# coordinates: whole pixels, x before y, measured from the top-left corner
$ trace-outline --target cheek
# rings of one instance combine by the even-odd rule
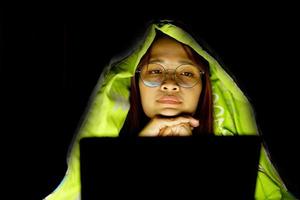
[[[202,87],[200,86],[196,87],[198,88],[193,88],[193,90],[190,90],[186,95],[186,99],[185,99],[187,103],[187,106],[189,106],[193,113],[194,112],[195,112],[199,103],[200,95],[201,95]]]
[[[139,88],[141,101],[142,105],[146,104],[147,103],[147,99],[149,99],[148,94],[150,93],[146,90],[149,90],[145,87],[144,86],[143,84],[140,80],[139,82]]]
[[[151,88],[144,86],[144,85],[140,80],[139,85],[140,96],[142,106],[145,114],[149,117],[150,114],[151,116],[151,113],[149,113],[151,110],[153,104],[154,94],[155,96],[155,91]]]

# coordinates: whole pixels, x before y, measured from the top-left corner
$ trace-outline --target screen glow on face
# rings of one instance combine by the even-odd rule
[[[150,63],[148,64],[143,66],[141,70],[140,71],[140,76],[145,85],[146,85],[150,87],[155,87],[159,86],[168,78],[174,79],[178,85],[182,87],[189,88],[195,86],[200,80],[201,82],[201,76],[204,72],[200,71],[199,67],[196,66],[191,64],[182,64],[176,67],[175,70],[170,69],[166,69],[163,64],[157,63]]]
[[[142,106],[145,114],[150,118],[152,118],[157,115],[170,116],[175,116],[183,113],[192,115],[196,111],[202,88],[202,83],[201,79],[202,71],[200,67],[190,59],[186,49],[183,48],[182,44],[173,39],[167,37],[163,37],[154,41],[151,49],[148,63],[139,67],[139,87]]]

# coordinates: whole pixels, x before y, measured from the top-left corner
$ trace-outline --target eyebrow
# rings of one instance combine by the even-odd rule
[[[150,59],[149,63],[158,63],[156,62],[160,63],[163,63],[164,65],[165,61],[164,60],[157,58],[153,59]],[[189,64],[194,65],[196,64],[192,62],[187,60],[179,60],[179,62],[178,60],[179,64]]]

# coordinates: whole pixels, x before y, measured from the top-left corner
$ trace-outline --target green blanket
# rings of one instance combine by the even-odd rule
[[[79,140],[84,137],[102,137],[104,136],[117,137],[122,127],[127,115],[130,106],[129,103],[130,81],[142,56],[144,55],[154,39],[157,29],[164,33],[189,46],[208,61],[211,75],[211,80],[213,92],[214,116],[214,131],[215,135],[222,136],[247,135],[259,134],[256,124],[254,112],[248,100],[236,83],[222,67],[219,62],[201,47],[191,35],[168,20],[163,20],[158,23],[154,23],[150,25],[142,39],[133,48],[120,58],[112,59],[111,63],[104,69],[92,94],[82,121],[71,146],[70,152],[68,158],[68,169],[64,178],[61,183],[52,194],[48,195],[47,200],[76,200],[80,195]],[[262,148],[259,166],[255,196],[256,199],[295,199],[288,191],[275,169],[268,158],[267,152]]]

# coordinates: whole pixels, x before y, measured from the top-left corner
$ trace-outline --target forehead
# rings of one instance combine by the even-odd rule
[[[189,58],[191,54],[191,49],[187,47],[186,47],[181,43],[169,37],[163,37],[154,41],[154,42],[151,49],[150,57],[153,58],[163,57],[166,58],[178,58],[183,59],[181,58],[189,59]]]

